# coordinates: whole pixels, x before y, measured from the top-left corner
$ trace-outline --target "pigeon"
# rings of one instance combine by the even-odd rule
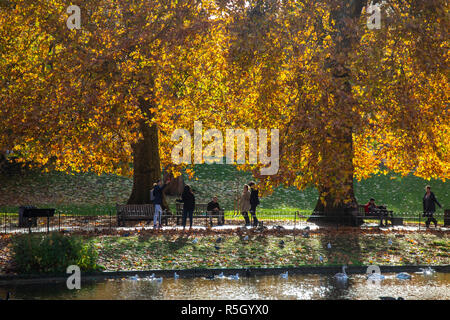
[[[194,244],[198,243],[198,239],[196,238],[191,242]]]
[[[244,241],[248,241],[249,239],[248,235],[246,235],[243,239]]]
[[[301,235],[305,238],[309,238],[309,233],[307,232],[305,232]]]
[[[220,243],[224,240],[220,237],[218,237],[216,241],[216,243]]]
[[[174,279],[179,279],[179,275],[175,272],[174,273]]]
[[[217,251],[218,249],[219,251],[220,247],[216,245],[214,246]]]
[[[210,280],[214,280],[215,276],[213,275],[209,275],[205,277],[205,279]]]
[[[279,244],[280,246],[284,246],[285,244],[286,243],[282,240],[280,240]]]
[[[282,273],[280,274],[281,278],[286,279],[288,278],[288,271],[284,272],[286,273]]]
[[[331,249],[331,243],[328,243],[327,246],[328,249]]]
[[[302,230],[309,231],[310,229],[310,227],[308,226],[306,227]]]
[[[125,233],[124,232],[123,237],[129,237],[130,235],[130,233]]]
[[[391,239],[388,240],[388,245],[392,245],[392,243],[393,243]]]
[[[226,277],[224,275],[222,271],[217,277],[221,279]]]
[[[323,257],[321,256],[319,256],[319,260],[322,264],[323,260]]]
[[[280,225],[276,225],[272,228],[275,229],[279,231],[285,230],[286,229],[282,226]]]

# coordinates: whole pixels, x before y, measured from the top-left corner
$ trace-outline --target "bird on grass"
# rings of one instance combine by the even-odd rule
[[[282,273],[280,274],[281,278],[286,279],[288,278],[288,271],[284,272],[286,273]]]
[[[196,238],[191,242],[194,244],[198,243],[198,239]]]
[[[303,232],[302,234],[303,238],[309,238],[309,233],[307,232]]]
[[[345,269],[348,267],[346,266],[342,266],[342,273],[336,273],[334,276],[336,280],[341,281],[346,281],[348,280],[348,276],[345,271]]]
[[[175,272],[174,273],[174,279],[179,279],[179,275]]]
[[[396,275],[397,280],[398,279],[403,280],[407,280],[411,279],[411,275],[405,272],[403,272]]]
[[[221,243],[223,239],[220,237],[218,237],[216,241],[216,243]]]
[[[328,249],[331,249],[332,248],[331,243],[328,243],[327,246]]]
[[[221,249],[220,248],[220,247],[216,245],[213,247],[217,250]]]
[[[279,245],[281,247],[283,247],[285,244],[286,243],[282,240],[280,240]]]
[[[323,257],[321,256],[319,256],[319,260],[322,264],[323,260]]]
[[[307,226],[302,230],[308,231],[311,229],[309,228],[311,227]]]
[[[392,245],[392,243],[393,243],[391,239],[388,240],[388,245]]]
[[[246,235],[243,239],[244,241],[248,241],[249,239],[248,235]]]
[[[221,279],[222,279],[226,277],[224,275],[222,271],[217,277]]]

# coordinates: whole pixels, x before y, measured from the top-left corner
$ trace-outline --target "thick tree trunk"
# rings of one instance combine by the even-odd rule
[[[319,217],[312,217],[308,221],[323,225],[334,224],[339,224],[357,226],[364,222],[356,217],[357,213],[357,201],[354,195],[353,182],[354,169],[353,162],[352,109],[350,104],[352,93],[350,81],[351,76],[346,65],[349,58],[349,51],[357,39],[348,27],[347,23],[352,20],[356,21],[360,16],[362,8],[366,4],[367,0],[352,0],[347,2],[341,1],[342,5],[330,14],[336,22],[337,32],[332,35],[335,45],[335,53],[340,55],[340,59],[331,59],[326,64],[327,72],[331,73],[335,86],[336,108],[342,112],[342,125],[327,134],[327,143],[323,143],[321,167],[325,169],[318,182],[319,198],[313,214]]]
[[[128,204],[145,204],[150,203],[150,190],[155,182],[161,179],[161,174],[159,150],[158,129],[156,125],[150,126],[143,120],[140,123],[140,130],[142,134],[142,139],[132,146],[133,152],[133,163],[134,167],[133,176],[133,187],[131,195],[128,201]],[[141,100],[141,107],[145,109],[145,102]]]
[[[163,180],[166,181],[170,179],[170,183],[168,185],[164,190],[166,195],[173,196],[178,196],[182,194],[185,185],[184,180],[182,175],[181,175],[176,178],[174,178],[173,174],[164,171],[163,176]]]
[[[338,162],[330,163],[336,157],[330,156],[323,160],[323,166],[328,169],[325,173],[318,186],[319,198],[315,207],[313,215],[318,217],[311,217],[308,221],[323,225],[336,224],[358,226],[363,223],[362,219],[356,217],[358,213],[358,204],[354,194],[353,175],[354,171],[352,159],[353,155],[352,143],[351,139],[352,137],[350,132],[347,142],[337,141],[332,141],[331,144],[341,151],[341,158]]]

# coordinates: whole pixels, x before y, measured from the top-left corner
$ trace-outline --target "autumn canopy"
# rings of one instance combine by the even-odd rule
[[[368,29],[367,0],[256,0],[252,1],[230,0],[168,0],[164,1],[128,0],[92,0],[73,3],[81,8],[81,28],[70,30],[67,26],[67,1],[0,0],[0,152],[12,151],[24,161],[61,171],[90,171],[134,176],[134,186],[129,203],[147,203],[150,185],[161,176],[162,169],[179,175],[184,166],[172,163],[171,150],[177,142],[170,139],[176,127],[193,131],[194,121],[202,121],[204,129],[216,128],[224,132],[228,128],[279,129],[280,145],[279,171],[276,175],[260,176],[260,165],[242,164],[239,168],[253,171],[265,193],[280,185],[296,186],[299,190],[313,185],[320,191],[316,211],[327,216],[351,215],[356,205],[352,181],[390,170],[405,175],[412,173],[420,177],[446,179],[450,178],[450,122],[448,74],[449,66],[449,21],[448,2],[444,0],[380,1],[381,29]]]

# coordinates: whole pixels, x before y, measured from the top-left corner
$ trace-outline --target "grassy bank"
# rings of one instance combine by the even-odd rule
[[[126,202],[131,191],[133,181],[129,178],[112,175],[103,175],[99,176],[89,173],[66,174],[59,172],[42,173],[36,170],[30,170],[21,175],[0,176],[0,211],[17,212],[17,206],[31,204],[43,207],[54,207],[65,213],[94,215],[107,214],[111,211],[115,212],[114,204]],[[399,213],[417,213],[422,211],[421,202],[425,185],[430,184],[443,207],[450,206],[450,190],[449,183],[438,180],[427,181],[410,175],[402,178],[393,174],[387,174],[373,177],[359,182],[355,180],[355,193],[359,203],[365,203],[370,197],[374,197],[378,204],[384,204],[393,211]],[[219,195],[219,201],[225,209],[232,211],[235,204],[234,200],[241,190],[242,185],[253,179],[250,173],[236,170],[232,165],[195,165],[196,173],[192,180],[188,180],[185,174],[186,183],[191,184],[196,193],[197,202],[207,202],[213,194]],[[313,187],[300,191],[292,187],[287,188],[278,187],[273,194],[263,198],[258,209],[260,213],[290,212],[299,211],[306,213],[313,209],[317,200],[317,192]],[[170,198],[170,204],[174,207],[174,198]]]

